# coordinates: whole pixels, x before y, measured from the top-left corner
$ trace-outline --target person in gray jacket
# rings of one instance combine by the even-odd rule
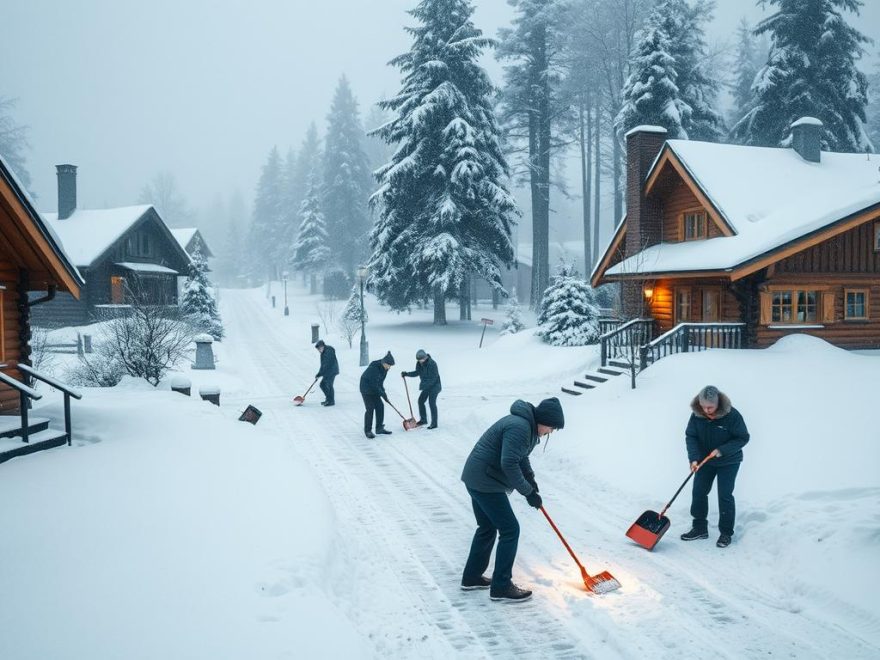
[[[539,443],[541,437],[564,427],[564,414],[559,400],[554,397],[543,401],[536,407],[522,400],[515,401],[510,408],[510,414],[497,421],[479,439],[467,459],[461,477],[471,497],[477,527],[462,577],[461,588],[467,590],[490,588],[490,599],[520,602],[531,598],[532,592],[518,587],[512,583],[512,569],[518,545],[519,525],[509,502],[508,494],[515,490],[526,498],[530,506],[540,510],[542,502],[537,483],[528,456]],[[494,572],[491,581],[483,575],[488,566],[497,535],[498,539]]]

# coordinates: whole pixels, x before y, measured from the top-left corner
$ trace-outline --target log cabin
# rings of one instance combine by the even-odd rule
[[[806,117],[791,126],[790,147],[768,148],[668,139],[662,127],[640,126],[626,134],[627,182],[627,211],[591,276],[593,286],[620,281],[623,315],[653,320],[653,337],[687,325],[733,324],[743,332],[736,345],[762,348],[791,333],[807,333],[847,349],[880,349],[880,155],[822,152],[820,148],[821,121]]]
[[[30,383],[30,376],[18,366],[30,364],[31,312],[61,292],[75,300],[79,299],[84,281],[66,253],[58,236],[37,212],[27,192],[4,160],[0,156],[0,373],[19,383]],[[22,395],[5,380],[0,388],[0,415],[20,414]],[[48,293],[40,298],[29,299],[28,290],[39,289]]]
[[[56,165],[58,184],[58,212],[42,214],[46,223],[56,234],[85,280],[81,296],[77,299],[66,293],[59,294],[54,300],[36,309],[32,320],[35,325],[53,327],[84,325],[108,315],[125,313],[132,284],[137,283],[137,290],[149,303],[176,306],[178,299],[178,275],[187,276],[190,258],[152,205],[144,205],[90,210],[77,208],[76,165]],[[41,292],[33,290],[30,296],[39,298]]]
[[[198,228],[194,227],[187,228],[174,228],[170,229],[171,233],[184,250],[191,256],[198,249],[206,260],[215,256],[209,247]]]

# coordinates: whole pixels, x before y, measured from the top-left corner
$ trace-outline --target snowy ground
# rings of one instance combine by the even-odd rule
[[[880,475],[880,454],[872,402],[880,356],[849,354],[807,337],[793,337],[766,351],[719,351],[666,358],[640,376],[635,392],[622,377],[576,399],[561,395],[568,424],[532,455],[545,504],[592,573],[608,568],[624,587],[602,598],[585,595],[577,570],[544,520],[515,493],[512,498],[522,529],[514,580],[535,590],[533,601],[522,605],[492,604],[484,592],[461,593],[457,584],[474,526],[468,498],[458,475],[477,436],[519,397],[536,402],[598,363],[596,348],[549,348],[527,333],[498,338],[503,312],[480,308],[472,316],[497,319],[479,350],[480,325],[453,321],[445,330],[432,328],[430,310],[396,316],[371,305],[367,334],[374,360],[390,349],[398,360],[386,383],[392,403],[405,410],[400,369],[412,369],[417,347],[433,353],[441,370],[440,430],[404,433],[394,412],[386,407],[390,436],[370,441],[363,437],[357,349],[330,331],[341,362],[336,408],[321,409],[319,392],[295,408],[289,398],[305,390],[317,370],[318,355],[308,340],[319,300],[294,290],[288,319],[266,302],[265,291],[223,291],[221,303],[229,338],[216,348],[221,361],[217,372],[186,372],[195,386],[220,385],[222,407],[128,383],[110,391],[90,391],[74,407],[76,445],[0,464],[0,557],[0,658],[553,657],[643,658],[722,657],[870,658],[880,656]],[[721,386],[744,415],[752,435],[737,485],[738,522],[734,544],[722,552],[710,541],[684,545],[676,537],[689,527],[687,491],[669,512],[674,527],[651,554],[629,542],[623,533],[643,509],[661,507],[688,472],[683,439],[690,397],[707,382]],[[265,413],[256,428],[233,420],[249,402]]]

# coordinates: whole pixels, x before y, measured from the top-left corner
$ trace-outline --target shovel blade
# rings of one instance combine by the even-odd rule
[[[403,420],[403,428],[408,431],[418,428],[417,420],[411,418],[409,419]]]
[[[670,527],[670,520],[665,516],[661,516],[655,511],[647,510],[634,522],[626,533],[626,536],[630,538],[638,544],[648,550],[652,550]]]
[[[621,588],[621,583],[607,571],[603,572],[589,578],[591,584],[584,583],[589,591],[596,594],[602,595]]]
[[[302,405],[304,401],[304,397],[300,395],[298,395],[294,397],[293,402],[298,406]]]

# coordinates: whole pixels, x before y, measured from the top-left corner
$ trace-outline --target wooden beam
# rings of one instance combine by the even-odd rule
[[[627,220],[625,216],[615,232],[611,242],[594,272],[591,282],[591,286],[596,287],[600,285],[605,272],[610,265],[612,258],[616,254],[626,235],[626,228]]]

